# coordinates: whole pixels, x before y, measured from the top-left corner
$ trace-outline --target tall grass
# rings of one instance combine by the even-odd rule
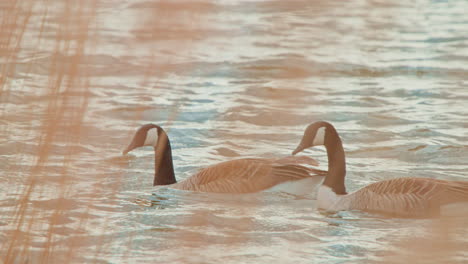
[[[3,0],[0,4],[0,115],[9,119],[0,128],[0,134],[5,136],[14,133],[23,133],[24,139],[32,140],[33,151],[25,144],[15,148],[15,158],[26,154],[35,158],[26,166],[18,160],[9,160],[10,164],[4,166],[8,174],[21,177],[8,195],[14,198],[13,215],[0,217],[8,227],[1,237],[0,259],[5,263],[60,263],[81,262],[85,259],[98,259],[103,250],[103,243],[92,241],[94,252],[87,251],[86,258],[80,255],[79,249],[93,237],[84,235],[65,238],[57,226],[67,217],[69,209],[76,199],[73,195],[78,184],[72,168],[79,153],[78,145],[87,140],[84,121],[88,113],[90,104],[92,79],[90,75],[89,58],[100,43],[98,9],[109,2],[102,3],[97,0],[64,0],[60,1],[46,0]],[[133,33],[137,42],[153,42],[166,39],[176,39],[174,53],[188,51],[194,42],[203,38],[207,34],[199,24],[200,14],[211,11],[211,4],[189,3],[173,3],[169,1],[154,1],[141,6],[141,17],[134,26]],[[155,87],[154,95],[165,96],[157,90],[159,78],[170,72],[173,55],[160,56],[156,46],[147,50],[147,64],[141,80],[143,85]],[[54,174],[57,193],[44,193],[45,188],[44,175]],[[79,214],[76,230],[84,230],[89,220],[88,208],[85,213]],[[54,151],[58,141],[65,151],[58,162]],[[43,198],[48,202],[46,211],[34,205]],[[177,117],[179,104],[172,108],[169,122]],[[135,110],[135,124],[140,123],[141,111]],[[118,182],[110,187],[116,194],[120,188]],[[30,124],[22,127],[20,132],[16,130],[17,123]],[[131,256],[131,236],[126,256]],[[98,199],[103,191],[97,189],[94,193]],[[129,40],[128,54],[132,53],[133,48]],[[12,114],[19,105],[18,115]],[[22,101],[16,97],[27,95]]]
[[[29,172],[19,175],[26,177],[20,191],[18,202],[15,206],[14,217],[8,224],[12,226],[12,231],[2,241],[1,257],[5,263],[49,263],[58,261],[54,256],[54,251],[58,245],[55,241],[54,232],[55,225],[59,220],[65,207],[61,204],[68,195],[70,189],[69,172],[68,167],[73,156],[77,154],[73,147],[82,140],[81,131],[83,120],[87,110],[90,83],[83,68],[85,57],[85,51],[90,41],[89,36],[95,16],[96,1],[73,1],[69,0],[60,2],[27,0],[21,1],[8,0],[2,2],[3,8],[0,33],[2,61],[1,66],[1,101],[5,103],[9,101],[11,93],[21,90],[36,94],[41,94],[46,103],[41,110],[31,104],[29,108],[31,119],[21,121],[33,123],[35,117],[40,116],[40,127],[30,125],[29,129],[37,140],[35,158]],[[67,150],[62,159],[59,180],[60,185],[56,207],[48,218],[48,223],[39,224],[39,229],[45,228],[46,232],[43,236],[44,243],[40,251],[32,251],[33,234],[38,231],[38,219],[44,218],[44,213],[30,206],[32,199],[41,193],[39,176],[45,173],[53,145],[58,139],[65,144]],[[39,53],[46,53],[48,62],[45,66],[47,74],[45,81],[34,88],[11,85],[15,80],[25,78],[35,79],[36,72],[32,70],[37,63],[33,59],[18,71],[18,65],[24,65],[25,58],[33,58]],[[68,248],[67,253],[59,259],[66,262],[74,258],[74,244],[60,245]],[[9,126],[2,126],[1,134],[16,133],[18,131],[9,131]],[[0,114],[5,115],[12,105],[2,107]],[[56,30],[48,30],[49,36],[45,36],[45,26],[54,27]],[[25,149],[16,149],[21,153]]]

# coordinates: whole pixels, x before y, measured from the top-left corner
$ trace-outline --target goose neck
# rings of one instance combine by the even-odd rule
[[[173,164],[172,153],[171,147],[169,139],[167,135],[164,131],[160,131],[157,144],[154,148],[155,156],[155,172],[153,186],[160,185],[167,185],[176,183],[176,179],[175,177]]]
[[[342,143],[340,138],[336,131],[332,131],[327,137],[325,145],[327,151],[328,161],[328,174],[323,184],[330,187],[336,194],[346,194],[346,190],[344,182],[345,177],[346,173],[346,166],[345,155]]]

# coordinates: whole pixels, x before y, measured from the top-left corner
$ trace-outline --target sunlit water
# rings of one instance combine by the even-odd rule
[[[73,248],[73,262],[78,263],[414,263],[468,263],[468,221],[462,218],[438,219],[390,219],[358,212],[323,213],[317,210],[314,195],[299,197],[275,192],[241,195],[208,194],[153,188],[153,149],[140,149],[126,156],[121,155],[137,126],[152,122],[167,129],[172,144],[176,175],[180,180],[188,177],[198,168],[239,157],[279,157],[289,155],[298,143],[306,126],[317,119],[333,122],[342,137],[347,157],[347,187],[350,192],[375,181],[400,177],[424,177],[468,181],[468,1],[242,1],[192,2],[98,1],[95,7],[95,22],[89,25],[90,35],[79,76],[89,78],[89,91],[72,94],[69,109],[80,109],[81,96],[87,97],[78,143],[70,145],[74,130],[60,130],[67,126],[68,115],[57,121],[57,132],[46,160],[37,171],[33,167],[39,156],[38,142],[45,133],[42,125],[50,114],[47,110],[54,98],[48,97],[48,78],[58,21],[54,12],[61,1],[50,1],[45,23],[38,12],[31,15],[19,56],[14,63],[2,57],[0,67],[14,69],[6,78],[1,99],[0,142],[0,242],[6,246],[19,220],[14,217],[33,173],[36,183],[26,207],[33,212],[24,219],[19,236],[29,244],[27,258],[30,263],[38,263],[44,248],[53,245],[49,263],[58,263],[67,257],[69,247]],[[325,149],[317,148],[304,153],[320,160],[322,168],[327,169]]]

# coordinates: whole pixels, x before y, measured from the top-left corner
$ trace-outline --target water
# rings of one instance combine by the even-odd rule
[[[0,93],[0,180],[0,254],[6,263],[213,263],[409,263],[466,263],[468,259],[467,220],[460,218],[422,219],[390,219],[358,212],[325,213],[317,211],[313,195],[302,197],[272,192],[243,195],[193,193],[152,187],[153,151],[145,148],[126,156],[120,154],[139,125],[152,122],[163,126],[171,138],[177,179],[184,179],[201,167],[239,157],[278,157],[289,155],[298,143],[305,127],[312,122],[323,119],[333,123],[344,141],[348,170],[346,181],[349,192],[379,180],[413,176],[467,181],[468,137],[468,21],[466,1],[253,1],[102,1],[68,1],[24,2],[5,1],[1,3]],[[322,169],[327,167],[325,149],[317,148],[304,153],[320,160]]]

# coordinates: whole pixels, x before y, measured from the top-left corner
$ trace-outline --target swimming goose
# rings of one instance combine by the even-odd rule
[[[307,128],[299,145],[292,153],[294,155],[309,147],[324,145],[326,149],[328,158],[328,174],[318,190],[317,195],[318,208],[329,211],[358,210],[383,213],[393,215],[411,217],[430,216],[439,215],[445,206],[468,202],[468,182],[440,180],[427,178],[399,178],[386,180],[371,184],[355,192],[347,194],[344,182],[346,172],[345,155],[341,139],[333,126],[329,123],[322,121],[310,124]]]
[[[205,192],[228,193],[249,193],[256,192],[271,188],[283,184],[294,182],[302,189],[296,193],[296,190],[286,191],[294,194],[303,194],[304,189],[309,192],[322,181],[326,172],[319,170],[299,165],[299,163],[316,166],[319,164],[313,159],[304,156],[300,157],[295,157],[291,156],[280,159],[253,159],[249,158],[233,160],[224,162],[210,166],[199,171],[194,175],[183,181],[177,183],[174,172],[171,147],[169,139],[165,131],[160,126],[152,124],[147,124],[140,127],[136,132],[130,144],[123,152],[124,155],[136,148],[146,146],[150,146],[154,147],[155,155],[155,171],[153,185],[167,185],[172,188],[186,190]]]

